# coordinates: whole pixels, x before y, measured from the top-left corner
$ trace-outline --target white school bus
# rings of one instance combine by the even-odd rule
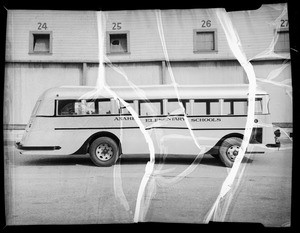
[[[234,85],[178,86],[177,93],[172,85],[160,85],[158,86],[141,86],[139,94],[130,87],[111,87],[112,91],[125,101],[136,113],[145,130],[150,134],[157,154],[191,155],[199,153],[199,146],[204,147],[205,152],[221,159],[225,166],[231,167],[242,143],[247,117],[248,95],[248,85]],[[122,104],[119,99],[115,98],[107,90],[99,91],[94,87],[80,87],[61,87],[49,89],[40,96],[36,103],[22,139],[15,144],[22,154],[51,155],[82,154],[89,153],[92,161],[98,166],[112,166],[121,155],[132,154],[149,154],[149,148],[141,129],[127,107]],[[248,148],[255,151],[263,152],[266,145],[275,145],[274,133],[271,124],[269,108],[269,95],[264,91],[257,89],[255,99],[255,117],[253,129]],[[185,122],[185,115],[188,120],[189,126]]]

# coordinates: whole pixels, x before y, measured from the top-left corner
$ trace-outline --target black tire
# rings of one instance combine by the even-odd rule
[[[242,139],[237,137],[232,137],[225,139],[222,143],[219,149],[219,155],[221,160],[226,167],[232,167],[236,156],[237,156],[239,149],[242,143]]]
[[[219,154],[209,154],[216,159],[219,159],[220,158]]]
[[[111,166],[115,164],[118,158],[119,152],[119,148],[116,142],[112,139],[108,137],[100,137],[93,141],[89,148],[89,151],[90,157],[93,163],[97,166]]]

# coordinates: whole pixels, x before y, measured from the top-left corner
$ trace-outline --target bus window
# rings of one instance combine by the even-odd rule
[[[190,101],[186,100],[185,103],[184,107],[185,106],[186,115],[191,115],[191,105]]]
[[[232,115],[246,115],[247,113],[247,99],[225,99],[223,105],[223,114]]]
[[[210,104],[210,110],[208,114],[209,115],[218,115],[220,114],[219,109],[220,111],[219,102],[218,100],[216,101],[211,101],[207,103]]]
[[[206,111],[207,107],[206,106],[206,102],[204,101],[199,100],[195,100],[194,102],[194,106],[193,113],[195,115],[206,115]]]
[[[94,101],[80,100],[60,100],[59,99],[58,104],[57,114],[61,116],[74,115],[81,115],[92,114],[96,114],[95,103]]]
[[[95,103],[93,102],[88,102],[85,100],[79,100],[81,101],[77,101],[74,103],[74,107],[75,113],[77,115],[96,114],[95,105]]]
[[[75,115],[75,108],[74,103],[75,105],[75,100],[59,100],[58,103],[58,109],[57,114],[62,116],[67,115]]]
[[[98,100],[98,114],[103,115],[111,114],[112,112],[111,102],[110,99],[105,99],[101,100]]]
[[[163,111],[162,110],[162,101],[160,100],[151,100],[150,102],[148,101],[139,101],[139,110],[140,116],[154,116],[161,115]]]
[[[223,114],[226,115],[231,115],[234,113],[230,110],[232,110],[231,107],[231,102],[230,102],[226,100],[223,102]]]
[[[183,110],[181,105],[179,104],[178,99],[169,99],[167,103],[167,111],[168,115],[172,115],[185,114],[185,112],[188,116],[190,112],[190,104],[188,100],[183,100],[181,101],[183,105],[184,109],[185,110]]]
[[[262,114],[263,111],[262,98],[256,98],[255,101],[255,114]]]
[[[234,101],[234,114],[237,115],[247,115],[247,100],[241,100],[237,101]]]
[[[119,111],[118,109],[119,114],[125,115],[127,114],[131,114],[129,110],[120,102],[119,103]],[[135,102],[131,101],[126,100],[126,101],[135,111],[134,103]]]

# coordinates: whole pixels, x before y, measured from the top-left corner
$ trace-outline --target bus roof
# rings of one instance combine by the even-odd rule
[[[178,85],[177,87],[180,100],[181,99],[195,99],[218,98],[247,98],[249,91],[249,84],[236,84],[234,85]],[[140,99],[155,99],[174,98],[178,98],[174,85],[152,85],[150,86],[137,86],[136,89],[130,86],[126,86],[118,87],[114,86],[109,88],[119,96],[125,100]],[[42,99],[85,99],[108,98],[114,97],[106,89],[102,88],[97,89],[95,86],[63,86],[49,89],[39,98]],[[256,95],[266,95],[266,92],[256,87]]]

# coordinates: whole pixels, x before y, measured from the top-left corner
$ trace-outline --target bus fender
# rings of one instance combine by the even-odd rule
[[[218,155],[219,153],[219,149],[222,143],[225,139],[233,137],[237,137],[243,139],[243,135],[239,133],[232,133],[228,134],[222,137],[208,152],[206,152],[207,154]]]
[[[105,131],[101,131],[93,134],[87,139],[86,140],[79,149],[75,152],[72,154],[84,154],[88,153],[89,147],[92,143],[95,140],[100,137],[108,137],[114,140],[119,146],[119,157],[122,153],[122,148],[121,143],[118,137],[114,134],[110,132]]]

